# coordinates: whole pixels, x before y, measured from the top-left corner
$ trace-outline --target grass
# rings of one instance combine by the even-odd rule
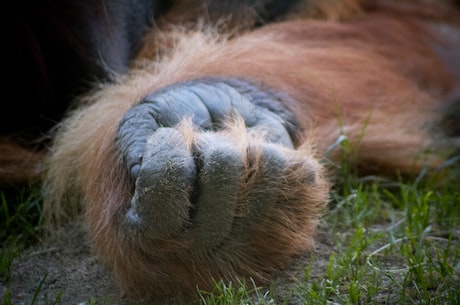
[[[330,254],[328,266],[322,275],[311,276],[307,265],[305,281],[298,285],[297,290],[305,304],[327,304],[331,302],[341,304],[460,304],[460,298],[460,249],[459,244],[460,230],[460,194],[453,181],[443,187],[428,181],[422,184],[399,182],[392,184],[373,183],[367,184],[356,179],[355,188],[344,191],[348,196],[343,199],[339,193],[336,200],[341,199],[325,220],[335,243],[335,250]]]
[[[3,189],[0,195],[0,284],[3,283],[7,284],[11,276],[12,270],[11,268],[13,261],[27,245],[39,241],[42,231],[41,216],[41,203],[39,193],[36,186],[24,188],[11,188]],[[10,289],[7,288],[4,292],[4,296],[0,296],[3,305],[13,305],[10,295]],[[46,274],[41,282],[39,282],[31,301],[30,305],[36,304],[38,295],[46,278]],[[15,202],[14,206],[11,202]]]
[[[11,274],[11,264],[13,260],[20,252],[24,246],[30,242],[36,241],[40,238],[41,228],[41,204],[37,190],[33,186],[32,188],[8,189],[0,193],[0,281],[8,281]],[[12,202],[16,204],[8,204]]]
[[[199,291],[200,297],[200,304],[205,305],[216,305],[239,304],[269,305],[282,304],[271,297],[270,292],[259,287],[252,281],[248,284],[243,281],[237,282],[236,285],[231,282],[227,283],[223,281],[218,281],[215,286],[216,287],[215,292],[211,293],[204,291]]]
[[[328,253],[312,253],[304,262],[303,272],[288,291],[278,291],[276,285],[272,287],[259,287],[252,282],[246,285],[242,282],[234,283],[217,282],[215,293],[200,291],[200,304],[207,305],[248,304],[260,305],[271,304],[433,304],[460,304],[460,189],[458,185],[460,178],[460,166],[457,165],[437,175],[420,177],[414,180],[399,178],[387,180],[376,177],[358,177],[352,174],[339,175],[338,187],[333,190],[330,211],[319,226],[331,245]],[[12,272],[11,263],[27,244],[40,239],[40,202],[35,192],[24,191],[12,199],[8,192],[1,193],[0,218],[0,283],[7,284]],[[12,304],[8,289],[0,299],[5,305]],[[50,300],[47,304],[60,304],[60,294]],[[38,295],[43,287],[38,283],[34,295]],[[13,207],[7,204],[11,199],[18,203]],[[35,296],[31,305],[36,304]]]
[[[373,177],[358,178],[348,174],[333,194],[330,213],[325,216],[320,229],[326,231],[333,244],[331,252],[327,254],[328,260],[323,269],[318,271],[317,266],[323,258],[317,258],[313,252],[309,260],[305,261],[304,276],[294,284],[288,296],[272,299],[269,293],[276,295],[276,286],[273,292],[259,288],[258,294],[265,297],[252,299],[241,293],[242,286],[231,287],[233,291],[222,290],[224,286],[220,283],[218,294],[202,299],[202,304],[210,305],[225,304],[273,304],[265,302],[267,298],[278,304],[453,304],[460,304],[460,190],[458,183],[460,176],[460,167],[449,169],[447,176],[423,177],[414,181],[406,181],[402,179],[384,180]],[[224,303],[215,300],[230,294],[243,296]]]

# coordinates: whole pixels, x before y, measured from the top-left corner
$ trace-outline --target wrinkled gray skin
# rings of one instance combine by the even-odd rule
[[[221,138],[215,132],[223,128],[228,118],[238,114],[244,120],[246,128],[260,128],[266,132],[262,156],[271,164],[266,173],[273,173],[273,179],[278,179],[284,165],[283,157],[272,142],[292,149],[298,126],[293,116],[281,103],[281,98],[278,94],[261,90],[243,80],[200,79],[165,88],[146,97],[127,112],[121,121],[116,142],[134,184],[134,192],[125,221],[130,228],[134,228],[143,235],[153,239],[164,239],[183,232],[185,228],[193,226],[193,237],[200,246],[213,247],[221,243],[232,228],[232,218],[228,216],[234,214],[236,194],[241,186],[245,160],[241,152],[236,149],[237,144]],[[180,130],[173,128],[185,118],[189,118],[198,129],[211,132],[201,134],[201,145],[189,145]],[[258,192],[266,197],[253,201],[260,204],[271,199],[264,195],[269,195],[270,189],[265,189]],[[262,205],[254,209],[263,209]]]

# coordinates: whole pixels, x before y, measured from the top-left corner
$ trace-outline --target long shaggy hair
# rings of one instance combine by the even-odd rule
[[[416,174],[423,168],[435,169],[459,149],[459,104],[460,64],[460,23],[456,19],[459,5],[451,1],[300,1],[277,20],[262,25],[253,9],[224,20],[208,14],[213,26],[196,17],[204,11],[198,5],[196,10],[187,10],[187,1],[159,17],[143,39],[144,44],[126,73],[121,73],[78,98],[78,103],[57,126],[51,148],[38,151],[26,150],[10,140],[1,142],[2,181],[16,181],[38,177],[43,178],[46,220],[55,225],[84,213],[96,253],[113,272],[123,292],[139,297],[189,297],[195,295],[196,288],[211,289],[215,279],[231,280],[240,277],[250,277],[262,282],[289,263],[294,255],[307,251],[314,244],[315,228],[327,205],[332,171],[328,165],[341,163],[340,150],[335,148],[342,138],[347,138],[352,148],[350,159],[362,172],[384,174]],[[217,128],[206,130],[197,126],[189,116],[162,133],[161,128],[146,140],[146,151],[162,147],[168,152],[151,166],[164,162],[177,151],[198,151],[203,153],[200,165],[199,183],[183,190],[169,180],[181,177],[160,173],[165,180],[147,212],[150,222],[137,227],[126,223],[126,215],[133,206],[140,182],[134,181],[117,144],[120,127],[126,113],[153,93],[208,79],[235,80],[249,83],[261,92],[276,92],[283,109],[292,114],[297,123],[291,147],[271,142],[264,128],[248,128],[245,118],[236,111]],[[193,195],[202,198],[197,209]],[[234,20],[244,20],[241,27]]]

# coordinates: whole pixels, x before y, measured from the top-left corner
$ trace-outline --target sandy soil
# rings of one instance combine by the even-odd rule
[[[6,283],[0,283],[0,296],[4,293],[7,284],[10,289],[10,297],[14,305],[30,305],[39,285],[41,285],[37,299],[38,304],[52,304],[59,297],[62,304],[84,304],[92,298],[98,301],[109,301],[112,305],[124,304],[111,280],[110,275],[98,261],[96,257],[92,255],[85,229],[76,224],[74,224],[60,230],[57,234],[44,239],[42,243],[29,247],[17,258],[13,262],[11,279]]]
[[[8,283],[0,282],[0,297],[1,301],[8,286],[10,290],[10,298],[13,305],[30,305],[34,297],[38,298],[36,304],[106,304],[115,305],[140,304],[122,296],[113,282],[110,273],[101,265],[96,257],[92,255],[85,228],[78,224],[74,224],[62,229],[56,234],[45,239],[40,244],[31,246],[24,251],[19,257],[14,260],[12,267],[12,276]],[[305,263],[309,261],[308,253],[295,260],[290,268],[281,274],[274,282],[275,291],[282,297],[297,280],[303,278]],[[324,236],[319,241],[315,250],[315,268],[321,269],[328,261],[328,256],[333,246],[326,244]],[[297,304],[296,300],[292,298],[292,304]],[[35,296],[36,290],[40,292]]]

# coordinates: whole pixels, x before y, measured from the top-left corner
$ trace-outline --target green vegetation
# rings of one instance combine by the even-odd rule
[[[242,280],[235,285],[231,282],[227,283],[220,281],[216,283],[215,292],[211,293],[203,291],[199,291],[201,299],[199,304],[206,305],[218,305],[241,304],[268,305],[277,304],[282,305],[288,303],[275,301],[271,296],[269,291],[265,291],[253,282],[247,285]]]
[[[337,204],[325,220],[335,243],[335,250],[331,252],[328,266],[323,275],[312,277],[307,270],[304,284],[300,284],[297,290],[302,296],[306,304],[325,304],[329,301],[340,304],[460,304],[460,231],[460,193],[454,180],[445,185],[440,185],[428,179],[423,183],[406,183],[400,180],[396,183],[363,183],[356,179],[355,188],[341,191],[348,196],[342,198],[339,193],[336,200]]]
[[[13,189],[7,189],[0,193],[0,281],[6,281],[10,278],[11,269],[10,271],[11,264],[14,258],[28,242],[35,241],[40,238],[41,228],[41,203],[38,195],[38,191],[33,188],[29,188]],[[7,204],[12,202],[16,204]]]
[[[295,279],[288,290],[279,291],[275,283],[272,287],[258,287],[252,284],[216,282],[216,290],[212,293],[200,291],[201,305],[249,304],[259,305],[272,304],[460,304],[460,189],[458,185],[460,178],[460,165],[431,176],[421,176],[416,179],[397,178],[390,180],[377,177],[360,177],[343,173],[339,175],[338,187],[333,190],[330,211],[323,219],[319,229],[322,233],[320,238],[326,237],[329,253],[313,252],[305,258],[303,274]],[[0,212],[0,282],[7,285],[11,272],[11,263],[27,243],[40,240],[40,202],[34,192],[20,192],[19,197],[13,199],[5,193],[1,195]],[[8,288],[1,298],[4,304],[11,304]],[[46,304],[60,304],[60,294]],[[43,288],[40,281],[35,290],[37,296]],[[15,206],[7,205],[8,199],[20,203]],[[35,296],[31,305],[37,301]]]
[[[277,299],[274,304],[412,304],[460,304],[460,189],[458,183],[460,179],[460,166],[429,177],[421,177],[407,182],[403,179],[387,180],[376,177],[365,177],[360,179],[352,175],[341,175],[339,186],[333,193],[330,211],[325,217],[320,228],[333,244],[331,251],[327,253],[328,261],[319,273],[317,267],[324,258],[318,258],[313,252],[305,264],[304,277],[297,280],[289,294]],[[270,298],[269,292],[276,296],[276,287],[265,294],[260,293],[264,298],[249,299],[241,293],[242,298],[226,303],[213,300],[241,291],[242,287],[235,287],[232,292],[221,291],[219,296],[206,299],[201,303],[206,305],[225,304],[268,304],[265,299]]]

